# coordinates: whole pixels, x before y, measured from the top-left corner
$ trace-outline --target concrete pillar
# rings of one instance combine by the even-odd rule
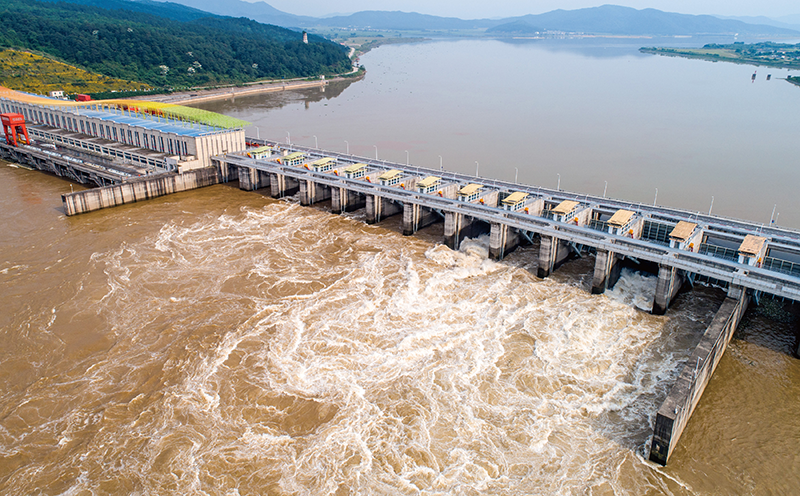
[[[747,308],[750,299],[742,287],[728,295],[699,342],[697,347],[682,370],[656,416],[649,458],[652,461],[665,466],[701,396]],[[739,295],[731,298],[730,294]]]
[[[617,282],[620,276],[622,266],[620,257],[614,253],[604,250],[598,249],[597,252],[592,285],[592,294],[600,294],[604,293],[606,289],[611,289]]]
[[[683,271],[663,264],[659,264],[659,270],[655,296],[653,305],[652,314],[657,315],[664,315],[674,298],[682,287],[686,280],[686,276]]]
[[[243,190],[251,191],[263,188],[269,185],[269,174],[254,168],[244,167],[239,167],[239,187]]]
[[[485,222],[479,221],[473,217],[456,212],[444,211],[444,243],[452,249],[457,250],[460,246],[461,241],[468,237],[475,237],[483,234],[487,232]]]
[[[459,248],[462,237],[462,232],[465,216],[460,213],[447,211],[449,212],[445,212],[444,227],[444,243],[451,249],[456,250]]]
[[[502,260],[506,255],[510,253],[519,245],[522,238],[518,230],[510,227],[504,224],[496,223],[491,223],[489,253],[489,257],[496,260]]]
[[[369,224],[375,224],[388,217],[399,213],[404,210],[402,206],[378,195],[366,195],[366,222]]]
[[[344,212],[357,210],[366,206],[366,200],[365,196],[357,192],[338,187],[333,187],[331,190],[331,207],[333,212],[342,213]]]
[[[541,235],[540,249],[539,256],[537,274],[538,278],[546,278],[562,263],[569,257],[570,251],[567,243],[554,237],[545,235]]]
[[[297,180],[282,174],[270,173],[269,176],[270,177],[269,182],[271,190],[271,196],[274,198],[281,198],[295,194],[298,190],[299,185]]]
[[[324,185],[311,180],[299,180],[300,203],[304,206],[308,206],[321,201],[331,198],[331,194],[330,189]]]
[[[418,230],[428,226],[438,221],[441,217],[433,210],[414,203],[405,203],[403,206],[403,234],[407,236],[416,233]]]
[[[229,164],[223,160],[221,160],[216,164],[221,180],[221,182],[226,183],[230,181],[237,180],[239,177],[238,170],[239,168],[237,166]]]

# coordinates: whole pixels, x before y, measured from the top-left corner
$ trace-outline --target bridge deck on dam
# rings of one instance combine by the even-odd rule
[[[250,158],[244,153],[216,157],[215,162],[222,167],[234,166],[294,180],[316,187],[335,188],[400,204],[416,205],[443,214],[458,214],[488,223],[508,226],[527,237],[538,235],[636,260],[643,260],[719,282],[800,301],[800,232],[776,227],[767,227],[750,222],[665,207],[634,204],[620,200],[578,194],[557,190],[390,162],[297,146],[264,141],[263,145],[273,146],[277,153],[261,158]],[[377,179],[385,172],[397,170],[405,179],[391,184]],[[343,169],[356,164],[367,165],[361,177],[347,177]],[[538,207],[513,209],[505,201],[525,197],[524,206]],[[470,197],[444,193],[446,185],[455,185],[453,191],[470,190]],[[311,166],[312,162],[328,157],[335,159],[327,168]],[[436,179],[434,187],[425,189],[425,179]],[[485,201],[492,191],[494,200]]]

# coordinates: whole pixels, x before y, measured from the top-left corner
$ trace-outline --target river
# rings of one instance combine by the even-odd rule
[[[0,291],[3,346],[0,357],[0,494],[593,494],[793,494],[799,486],[800,362],[789,355],[795,339],[788,326],[751,311],[733,340],[667,467],[645,461],[656,410],[724,296],[717,289],[699,288],[681,295],[665,317],[642,312],[654,290],[655,278],[627,271],[614,290],[598,296],[588,294],[593,258],[571,261],[546,280],[536,279],[534,250],[522,247],[501,263],[487,260],[487,239],[466,240],[457,252],[441,246],[441,224],[404,238],[397,217],[369,227],[362,212],[342,215],[221,185],[67,219],[59,198],[71,185],[44,174],[0,163]],[[381,158],[418,163],[469,171],[478,159],[481,173],[505,178],[518,167],[521,182],[557,181],[545,158],[568,163],[535,128],[553,138],[569,127],[566,117],[547,126],[543,115],[513,134],[500,113],[517,120],[530,101],[487,84],[485,94],[508,102],[503,106],[433,82],[464,75],[458,62],[418,74],[413,66],[432,69],[458,46],[494,55],[470,67],[529,51],[574,70],[555,78],[566,84],[594,67],[642,64],[676,66],[701,62],[641,56],[628,48],[613,48],[611,57],[596,57],[591,50],[469,41],[381,47],[362,59],[371,71],[366,80],[336,89],[269,95],[205,105],[254,122],[263,138],[290,131],[290,138],[367,155],[377,146]],[[564,153],[612,164],[603,140],[582,142],[582,123]],[[606,97],[579,95],[575,121],[596,119]],[[567,165],[560,175],[564,189],[598,188],[595,183]],[[624,197],[624,165],[607,175],[609,196]],[[782,81],[749,83],[746,91],[800,90]],[[554,87],[552,69],[539,59],[524,71],[543,71],[542,83]],[[659,184],[659,202],[689,207],[669,198],[681,188]],[[382,115],[383,99],[395,100],[395,114]],[[726,206],[724,189],[713,208],[735,216]],[[659,166],[641,167],[640,180],[658,172]],[[689,100],[693,85],[673,90]],[[528,153],[513,148],[528,139]],[[680,132],[661,122],[667,136]],[[461,106],[447,106],[461,92]],[[492,133],[484,139],[475,124]],[[791,153],[794,141],[777,153]],[[524,168],[517,156],[531,157]]]

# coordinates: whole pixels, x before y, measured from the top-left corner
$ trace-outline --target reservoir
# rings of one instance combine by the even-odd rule
[[[795,339],[787,324],[751,311],[732,341],[666,468],[646,461],[655,413],[724,295],[717,289],[699,287],[680,296],[664,317],[643,312],[656,278],[630,271],[605,295],[588,295],[593,258],[571,261],[545,280],[535,278],[535,251],[522,247],[502,262],[487,261],[488,239],[466,240],[457,252],[442,246],[440,224],[404,238],[397,217],[369,227],[360,211],[342,215],[221,185],[69,218],[64,216],[59,195],[71,189],[62,179],[0,163],[0,301],[0,331],[0,492],[58,494],[560,494],[792,494],[800,484],[797,447],[800,442],[800,362],[789,354]],[[473,173],[521,181],[599,195],[608,181],[608,196],[651,204],[657,187],[659,204],[707,211],[714,195],[714,213],[768,222],[776,202],[780,224],[799,227],[794,164],[800,89],[781,80],[784,70],[750,83],[753,67],[640,55],[641,40],[510,42],[467,40],[384,46],[361,58],[369,71],[364,81],[301,92],[272,94],[204,104],[208,108],[253,122],[249,133],[342,151],[432,167]]]
[[[555,188],[559,184],[566,191],[612,197],[647,204],[654,203],[708,213],[713,195],[713,213],[767,223],[775,206],[780,224],[800,229],[800,203],[793,186],[800,183],[800,168],[796,167],[800,146],[795,134],[800,125],[800,88],[785,81],[788,70],[640,54],[640,46],[676,46],[733,41],[677,39],[605,39],[508,41],[466,40],[383,46],[361,57],[368,70],[366,80],[345,86],[330,85],[323,94],[317,90],[237,98],[234,102],[209,102],[200,106],[252,122],[263,139],[290,140],[305,145],[329,149],[350,153],[378,158],[404,163],[409,162],[437,169],[441,161],[446,169],[475,174],[476,165],[482,177],[513,180],[517,169],[519,182]]]

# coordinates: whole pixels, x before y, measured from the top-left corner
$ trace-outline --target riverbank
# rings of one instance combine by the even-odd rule
[[[160,95],[135,96],[131,98],[159,102],[185,105],[210,101],[232,99],[238,96],[245,96],[264,93],[322,87],[332,82],[362,79],[366,73],[365,69],[358,64],[360,56],[380,46],[390,44],[402,44],[426,41],[426,38],[391,38],[359,37],[343,42],[342,44],[350,48],[350,57],[353,61],[353,71],[330,79],[324,79],[310,80],[306,79],[286,80],[277,80],[247,83],[241,85],[192,90]]]
[[[800,69],[800,58],[786,58],[787,51],[795,52],[797,49],[795,45],[785,45],[792,48],[782,50],[778,47],[770,47],[774,50],[767,54],[756,45],[737,45],[722,45],[706,46],[702,48],[681,48],[647,47],[640,48],[640,52],[658,55],[706,60],[713,62],[727,62],[739,64],[790,69]]]
[[[285,80],[256,83],[250,83],[240,86],[233,86],[186,91],[160,95],[150,95],[132,98],[164,103],[178,104],[182,105],[217,100],[233,99],[238,96],[244,96],[265,93],[321,87],[333,82],[358,80],[363,78],[366,71],[357,68],[350,76],[341,76],[329,79],[303,80]]]

